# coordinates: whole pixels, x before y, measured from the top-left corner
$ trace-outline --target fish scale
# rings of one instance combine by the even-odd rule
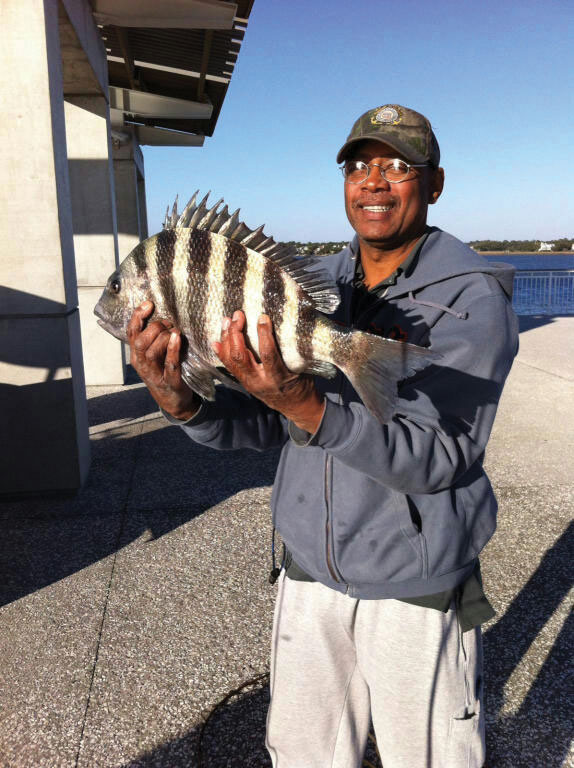
[[[340,303],[339,291],[315,259],[300,259],[294,248],[282,246],[263,233],[263,226],[252,230],[239,219],[239,210],[230,215],[222,199],[209,209],[206,196],[196,205],[197,192],[179,217],[175,200],[171,213],[167,210],[163,231],[149,238],[134,249],[111,276],[94,311],[101,326],[117,338],[127,341],[127,326],[135,308],[146,300],[154,303],[153,319],[162,319],[179,328],[185,341],[181,367],[183,381],[203,398],[214,400],[216,380],[236,388],[238,384],[223,370],[211,343],[220,339],[222,319],[241,309],[245,314],[247,342],[258,358],[257,320],[263,312],[270,316],[283,362],[291,371],[333,377],[339,369],[348,378],[369,411],[382,423],[393,417],[398,382],[438,359],[431,350],[337,325],[327,317]]]

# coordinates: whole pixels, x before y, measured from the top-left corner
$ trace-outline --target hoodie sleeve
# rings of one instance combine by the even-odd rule
[[[277,412],[272,410],[255,398],[222,386],[216,388],[216,398],[214,402],[204,401],[195,416],[186,422],[176,420],[164,413],[170,423],[178,424],[188,436],[196,442],[221,450],[230,450],[248,448],[260,451],[283,445],[287,438],[286,420]]]
[[[468,315],[464,321],[446,313],[431,331],[432,349],[443,356],[439,364],[430,366],[400,386],[398,403],[392,422],[381,425],[360,401],[342,405],[329,400],[319,429],[308,443],[320,446],[343,463],[396,490],[405,493],[431,493],[451,486],[483,453],[490,434],[502,388],[518,347],[517,320],[509,301],[500,293],[477,298],[466,307]]]

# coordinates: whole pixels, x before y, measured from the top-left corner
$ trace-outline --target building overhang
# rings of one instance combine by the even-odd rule
[[[201,146],[205,136],[213,135],[234,69],[254,0],[161,0],[91,0],[94,16],[107,54],[110,106],[116,115],[114,123],[118,130],[118,111],[126,125],[136,126],[135,132],[144,144],[170,145],[170,135],[174,146]]]
[[[99,24],[124,27],[198,29],[232,29],[238,8],[236,3],[217,0],[149,0],[93,0],[94,17]]]

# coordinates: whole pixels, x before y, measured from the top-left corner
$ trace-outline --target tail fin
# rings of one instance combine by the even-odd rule
[[[361,331],[354,331],[352,335],[352,341],[350,355],[342,364],[335,362],[350,381],[365,405],[381,423],[391,421],[398,396],[398,382],[408,378],[428,365],[439,360],[441,356],[429,349],[406,343],[387,339]]]

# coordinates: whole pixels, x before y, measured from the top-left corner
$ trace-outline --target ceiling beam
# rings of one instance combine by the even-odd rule
[[[201,102],[204,97],[205,81],[207,73],[210,54],[213,36],[213,30],[205,30],[200,73],[197,88],[197,100]]]
[[[129,84],[131,89],[135,90],[136,86],[134,60],[131,50],[126,30],[118,26],[115,30],[127,73]]]
[[[203,146],[205,137],[202,135],[187,133],[148,126],[136,125],[134,128],[140,145],[165,146],[192,146],[196,147]]]
[[[125,89],[114,86],[109,86],[110,108],[120,110],[124,113],[131,114],[146,118],[177,119],[189,119],[210,120],[213,109],[212,104],[208,101],[199,102],[180,99],[141,91]]]

